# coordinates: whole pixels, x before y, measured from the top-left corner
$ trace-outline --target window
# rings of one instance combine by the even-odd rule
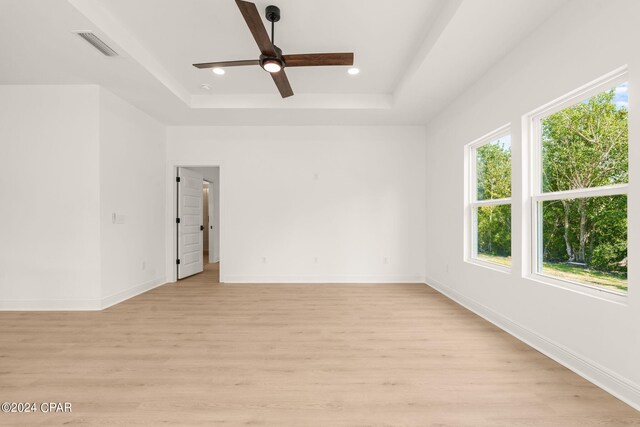
[[[532,273],[545,279],[580,285],[615,293],[627,293],[627,195],[628,173],[628,102],[626,76],[625,72],[618,72],[531,117],[533,150],[532,226],[533,242]]]
[[[511,139],[509,127],[504,127],[468,145],[469,183],[469,243],[468,260],[504,269],[509,269],[511,265]]]

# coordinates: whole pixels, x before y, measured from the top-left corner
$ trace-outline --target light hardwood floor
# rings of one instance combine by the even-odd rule
[[[214,285],[215,266],[208,264],[205,273],[152,291],[101,312],[0,313],[0,401],[72,402],[72,414],[0,414],[0,425],[69,425],[346,426],[605,426],[640,425],[640,413],[424,285]]]
[[[213,263],[209,263],[209,252],[205,251],[203,255],[203,262],[204,270],[203,279],[205,283],[209,283],[218,284],[220,281],[220,262]],[[197,280],[199,277],[193,277],[188,280]]]

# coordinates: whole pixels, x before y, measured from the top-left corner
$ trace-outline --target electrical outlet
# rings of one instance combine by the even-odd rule
[[[317,264],[319,263],[319,259],[318,257],[314,257],[314,263]]]
[[[146,261],[143,260],[141,264],[141,266],[142,270],[146,270]]]
[[[263,264],[266,264],[267,262],[267,258],[263,256],[261,259]]]
[[[449,273],[450,269],[449,268],[449,264],[447,264],[446,263],[445,268],[446,273]]]
[[[115,213],[115,211],[112,215],[112,223],[117,224],[125,224],[126,220],[126,216],[123,214]]]
[[[387,257],[383,257],[383,264],[389,264],[389,258]]]

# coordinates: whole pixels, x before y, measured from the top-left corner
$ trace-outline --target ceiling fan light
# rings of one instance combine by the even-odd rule
[[[267,72],[271,73],[275,73],[279,72],[282,68],[282,66],[280,62],[276,60],[267,60],[263,63],[263,67]]]
[[[212,69],[213,73],[217,75],[223,75],[225,74],[225,70],[222,68],[217,67]]]

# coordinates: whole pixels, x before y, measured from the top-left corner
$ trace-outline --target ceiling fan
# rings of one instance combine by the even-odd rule
[[[274,44],[274,24],[280,20],[280,9],[272,4],[266,8],[266,19],[271,22],[271,40],[254,3],[241,0],[236,0],[237,5],[247,24],[261,52],[259,59],[252,60],[226,61],[192,64],[196,67],[201,69],[256,65],[260,66],[271,75],[283,99],[292,96],[293,92],[284,69],[288,67],[319,66],[348,66],[353,65],[354,53],[323,53],[303,54],[283,55],[282,50]]]

